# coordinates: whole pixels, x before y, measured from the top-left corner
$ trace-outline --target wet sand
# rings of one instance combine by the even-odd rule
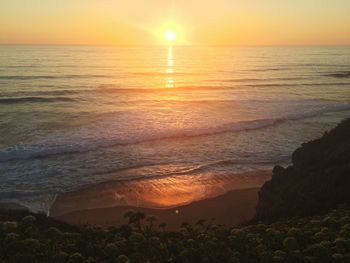
[[[254,217],[255,213],[255,209],[258,199],[258,193],[260,188],[252,188],[250,189],[233,190],[223,195],[203,200],[198,201],[185,205],[177,207],[165,209],[159,209],[125,206],[93,209],[73,212],[55,217],[58,219],[68,223],[77,225],[94,224],[105,227],[110,226],[118,226],[128,222],[123,215],[131,209],[145,213],[147,215],[156,215],[158,224],[165,222],[167,225],[166,230],[175,230],[179,228],[183,222],[196,223],[200,218],[209,221],[213,218],[215,223],[231,226],[245,222]]]
[[[230,225],[242,223],[252,218],[255,214],[255,209],[258,199],[258,191],[262,184],[271,177],[271,171],[260,171],[239,174],[225,178],[218,179],[212,176],[204,177],[179,177],[112,183],[104,184],[59,196],[49,211],[51,216],[66,222],[79,225],[90,224],[95,224],[103,226],[120,225],[126,223],[124,216],[125,212],[131,209],[157,216],[157,223],[166,222],[168,230],[175,230],[184,222],[196,223],[200,219],[210,220],[214,218],[216,223]]]

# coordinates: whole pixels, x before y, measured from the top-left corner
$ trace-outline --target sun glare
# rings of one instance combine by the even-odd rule
[[[184,29],[184,25],[179,22],[171,21],[169,21],[162,24],[155,25],[150,28],[150,32],[154,32],[153,33],[157,40],[158,44],[163,45],[172,46],[189,44],[186,40],[186,35]]]
[[[165,39],[169,42],[173,42],[176,38],[176,36],[174,32],[172,31],[166,31],[164,35]]]

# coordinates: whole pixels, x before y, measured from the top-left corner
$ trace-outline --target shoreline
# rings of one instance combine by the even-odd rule
[[[262,185],[273,176],[270,170],[260,170],[231,175],[225,177],[211,174],[207,176],[183,176],[155,179],[146,179],[142,181],[120,182],[101,184],[74,192],[67,193],[57,197],[50,210],[50,216],[61,221],[75,225],[99,225],[104,227],[121,225],[127,223],[124,214],[129,210],[140,211],[147,215],[154,215],[158,218],[157,225],[166,221],[168,230],[177,230],[183,222],[194,223],[201,219],[209,221],[213,218],[215,223],[227,225],[237,225],[252,219],[255,215],[258,198],[258,193]]]
[[[184,222],[194,224],[199,220],[203,219],[208,222],[212,220],[217,224],[226,225],[231,226],[241,224],[250,220],[255,216],[258,199],[258,195],[260,187],[255,188],[236,189],[215,197],[192,202],[185,205],[168,208],[151,208],[128,206],[119,206],[104,208],[100,208],[77,211],[70,212],[66,214],[51,217],[70,224],[79,226],[88,225],[98,225],[102,227],[116,226],[120,226],[127,223],[124,214],[129,210],[133,210],[141,212],[147,215],[153,215],[157,217],[157,224],[163,223],[167,223],[167,230],[178,230]]]
[[[130,209],[142,212],[148,215],[154,215],[158,218],[157,223],[167,222],[167,230],[177,230],[183,222],[194,223],[201,219],[209,220],[214,219],[217,224],[234,225],[243,223],[253,218],[258,200],[258,193],[263,183],[271,178],[271,171],[263,170],[238,174],[230,176],[230,180],[224,180],[212,179],[208,181],[200,181],[201,185],[197,185],[198,181],[192,181],[194,178],[168,178],[169,182],[163,182],[159,188],[158,181],[146,180],[140,184],[133,182],[127,184],[121,183],[107,183],[79,191],[68,193],[58,197],[50,209],[50,217],[75,225],[99,225],[103,227],[118,226],[127,223],[123,215]],[[190,187],[196,189],[189,192]]]
[[[245,172],[222,176],[214,174],[195,175],[193,176],[185,175],[162,178],[153,178],[141,180],[130,181],[108,182],[85,188],[77,191],[69,192],[57,196],[49,211],[51,216],[58,216],[77,211],[120,206],[139,207],[155,209],[164,208],[164,209],[181,206],[205,199],[216,197],[232,190],[244,189],[261,187],[265,182],[271,178],[272,174],[271,170],[257,170],[255,171]]]

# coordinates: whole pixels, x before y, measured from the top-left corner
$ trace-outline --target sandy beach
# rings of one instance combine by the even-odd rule
[[[166,222],[168,230],[175,230],[179,228],[183,222],[196,223],[200,218],[209,221],[213,219],[216,223],[228,225],[229,226],[245,222],[252,218],[255,214],[255,209],[258,199],[259,188],[252,188],[250,189],[233,190],[225,194],[216,197],[198,201],[182,206],[165,209],[157,209],[137,207],[125,206],[77,211],[54,217],[65,222],[77,225],[94,224],[105,227],[110,226],[119,226],[127,222],[123,215],[130,209],[139,211],[149,215],[156,215],[158,223]]]
[[[143,212],[148,215],[154,215],[158,218],[157,223],[166,222],[168,230],[175,230],[179,228],[183,222],[195,223],[200,219],[210,220],[214,219],[216,223],[228,225],[233,225],[242,223],[252,218],[255,214],[255,209],[258,199],[258,195],[259,189],[262,183],[270,178],[271,171],[262,171],[257,174],[247,173],[233,177],[228,185],[226,180],[226,187],[230,187],[223,190],[219,182],[201,186],[201,190],[205,189],[205,191],[190,191],[185,193],[180,191],[184,185],[191,184],[195,189],[200,190],[199,186],[192,182],[184,182],[177,178],[178,186],[173,185],[172,189],[166,188],[162,191],[155,191],[153,182],[144,182],[140,185],[133,182],[118,184],[104,184],[92,188],[66,194],[58,197],[56,201],[51,208],[50,215],[60,220],[77,225],[91,224],[95,224],[103,226],[117,226],[126,223],[124,216],[125,212],[131,209]],[[244,177],[254,178],[254,174],[259,180],[248,182],[241,179]],[[155,194],[158,200],[163,200],[163,202],[151,203]],[[135,193],[139,193],[137,201]],[[171,182],[175,184],[173,177]]]

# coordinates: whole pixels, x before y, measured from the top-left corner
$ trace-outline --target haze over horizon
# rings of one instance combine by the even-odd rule
[[[175,32],[178,40],[173,44],[229,45],[350,45],[350,2],[345,0],[303,1],[299,0],[295,1],[290,0],[282,1],[265,0],[261,1],[256,0],[241,2],[236,0],[200,1],[163,1],[159,0],[141,1],[132,0],[128,1],[112,1],[80,0],[72,1],[64,0],[60,1],[18,0],[3,0],[0,6],[0,44],[48,44],[123,45],[148,45],[165,44],[163,34],[167,29]]]

